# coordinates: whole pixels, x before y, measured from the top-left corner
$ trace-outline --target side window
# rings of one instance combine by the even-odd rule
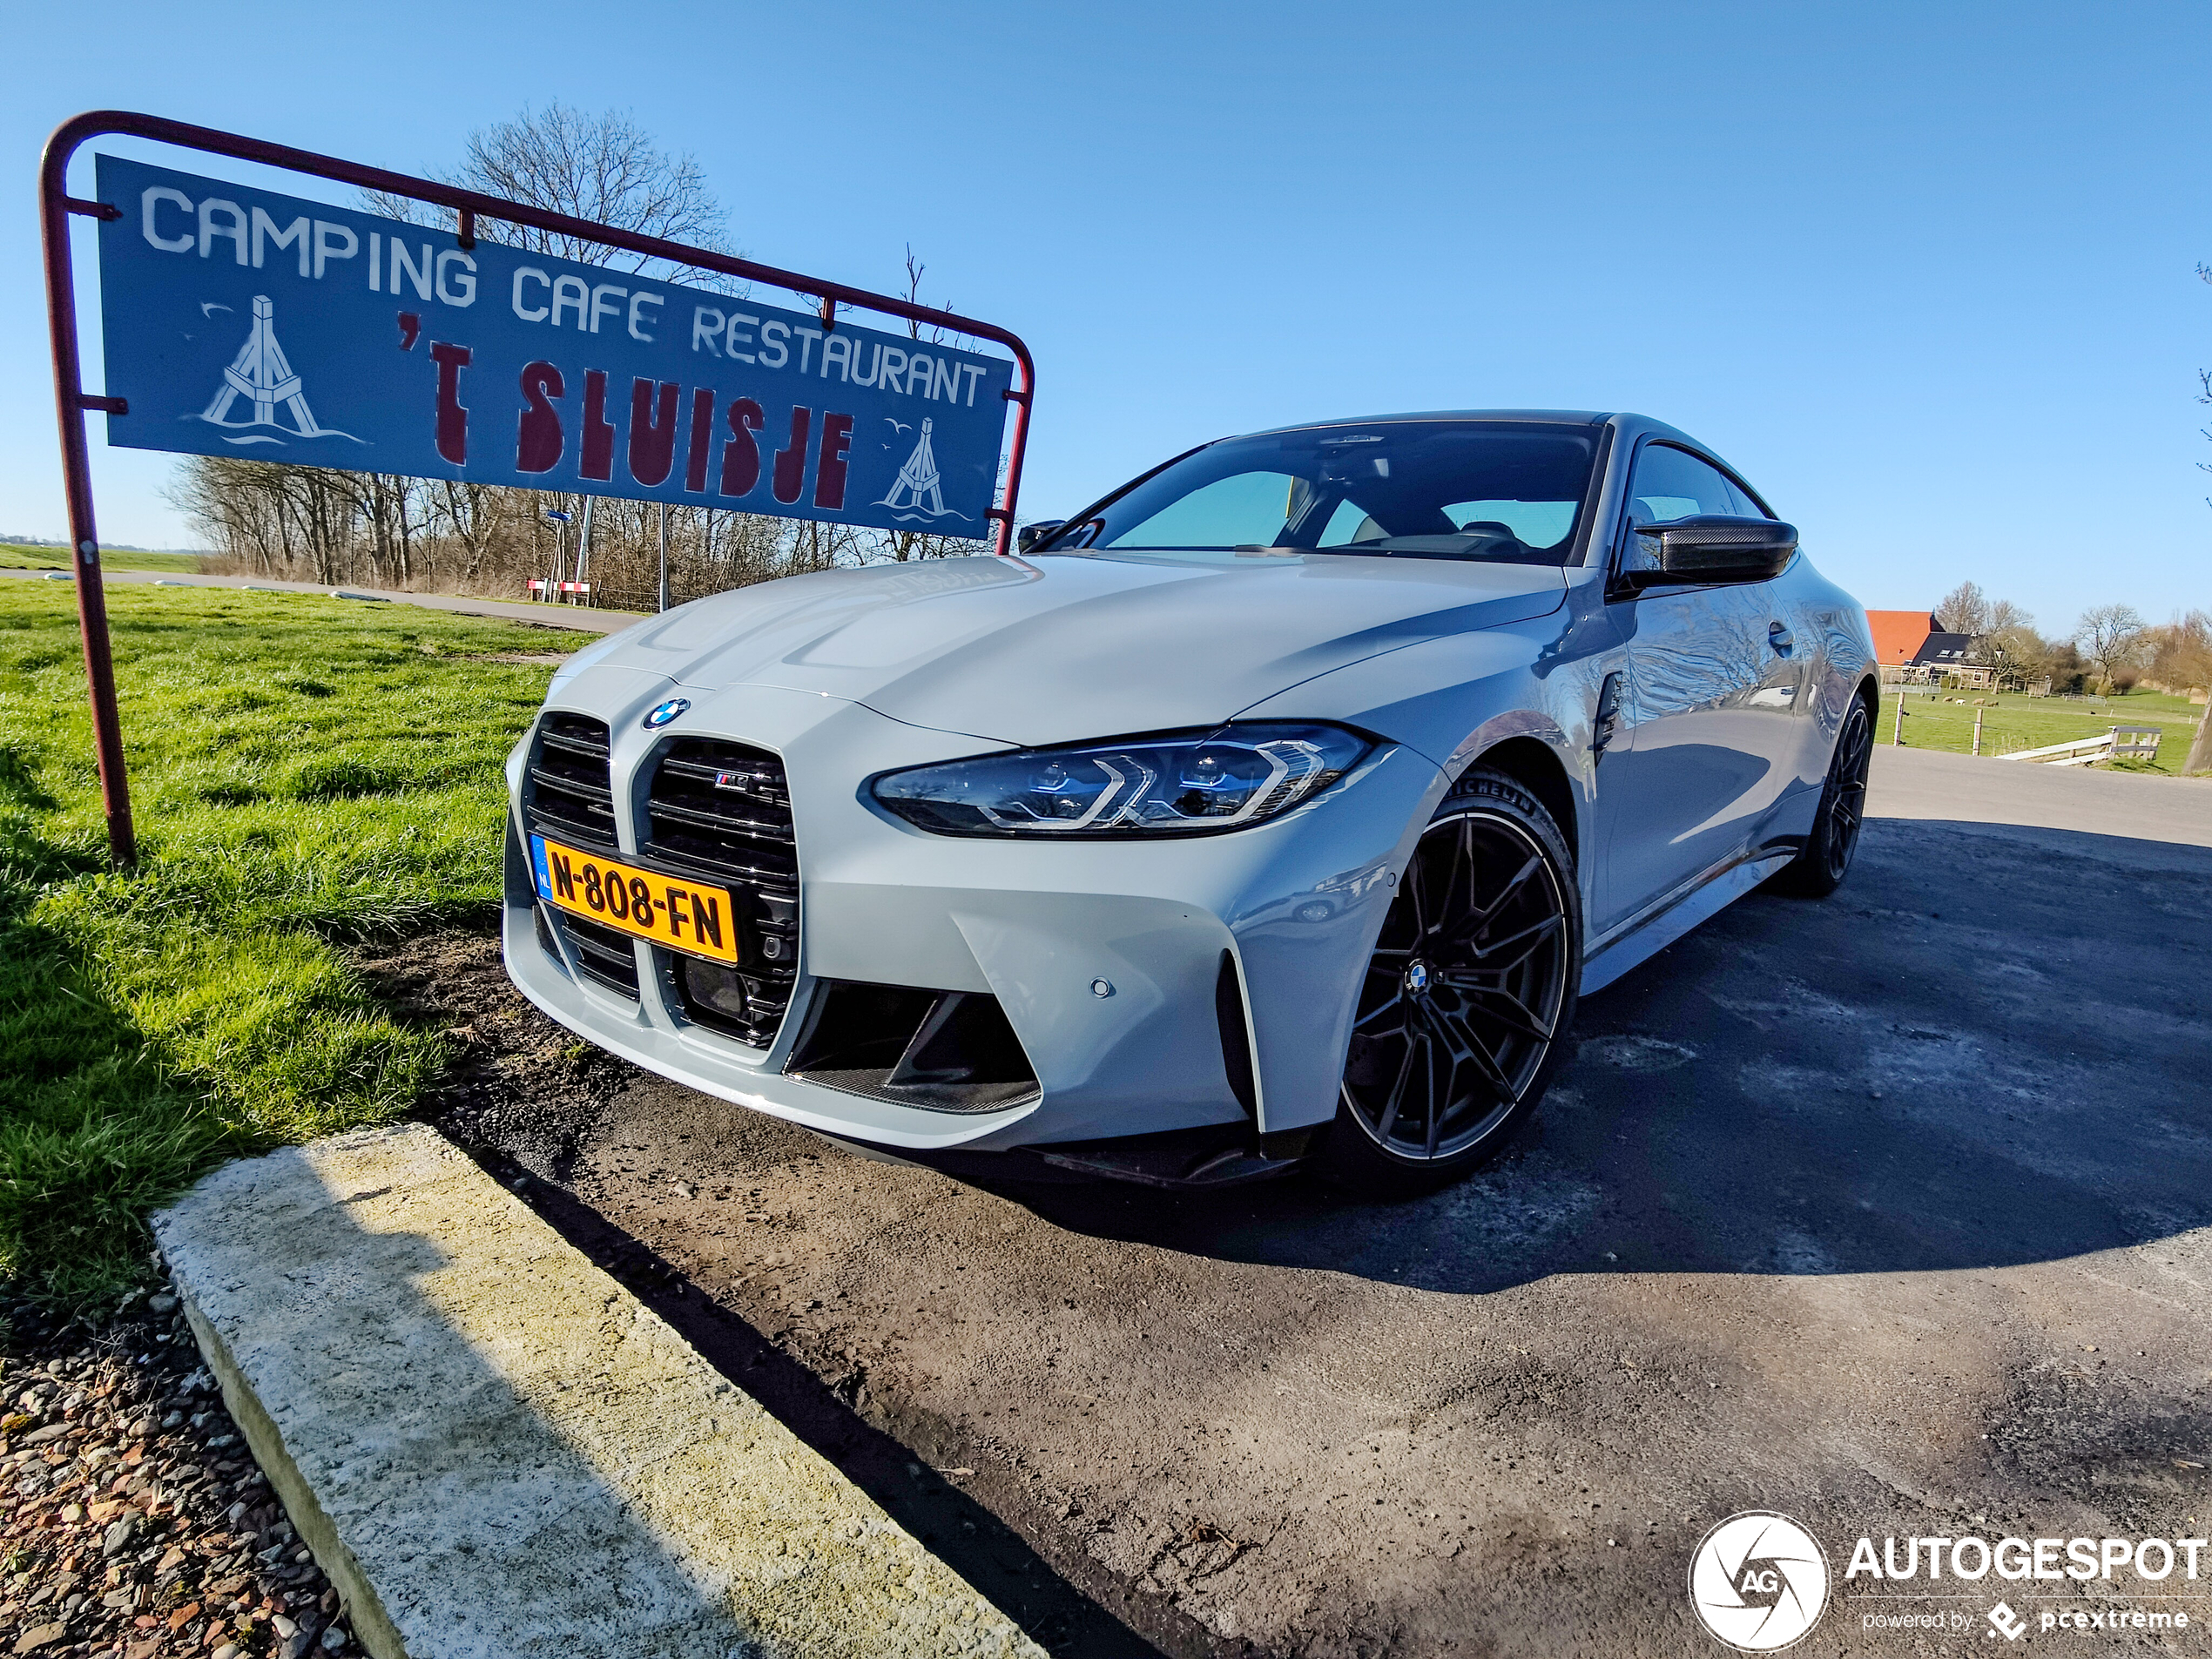
[[[1765,519],[1770,516],[1753,500],[1748,492],[1730,480],[1729,483],[1730,495],[1737,503],[1734,510],[1738,516]]]
[[[1648,444],[1637,459],[1629,489],[1630,516],[1639,523],[1662,522],[1698,514],[1733,515],[1738,511],[1737,496],[1726,477],[1712,466],[1684,451],[1668,445]]]
[[[1648,443],[1637,458],[1629,487],[1625,515],[1632,524],[1663,523],[1696,515],[1760,516],[1744,496],[1716,468],[1683,450],[1662,443]],[[1652,568],[1653,554],[1639,536],[1629,536],[1622,562],[1624,569]]]

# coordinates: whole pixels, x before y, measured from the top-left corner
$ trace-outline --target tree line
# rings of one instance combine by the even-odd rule
[[[211,571],[334,584],[523,597],[529,580],[589,582],[594,604],[648,612],[658,607],[664,510],[654,503],[214,456],[187,458],[168,492],[211,551],[203,566]],[[845,566],[987,551],[987,543],[965,538],[795,521],[736,511],[675,505],[664,511],[671,604],[784,576]]]
[[[2212,613],[2195,608],[2161,624],[2150,624],[2133,605],[2113,604],[2090,608],[2065,635],[2043,635],[2030,613],[2007,600],[1989,598],[1977,583],[1967,580],[1939,601],[1933,613],[1946,631],[1973,637],[1980,660],[1999,671],[2001,677],[2026,686],[2047,680],[2054,692],[2126,692],[2139,685],[2175,691],[2212,685]]]

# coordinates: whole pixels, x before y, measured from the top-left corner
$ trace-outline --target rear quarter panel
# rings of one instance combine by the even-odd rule
[[[1810,685],[1811,738],[1800,765],[1800,782],[1815,786],[1822,781],[1845,711],[1861,686],[1877,678],[1873,644],[1864,606],[1852,596],[1823,575],[1810,558],[1801,555],[1778,580],[1786,586],[1785,598],[1801,647],[1815,653]]]

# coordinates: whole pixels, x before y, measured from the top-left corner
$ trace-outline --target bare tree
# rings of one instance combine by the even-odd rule
[[[2016,619],[2008,619],[2004,625],[1994,625],[1978,643],[1983,660],[1997,671],[2000,684],[2025,689],[2055,672],[2052,648],[2033,628],[2031,619],[2015,607],[2008,607]]]
[[[2212,614],[2200,609],[2176,614],[2169,623],[2148,629],[2144,642],[2146,664],[2149,677],[2173,690],[2212,686]]]
[[[367,478],[331,469],[251,461],[232,457],[197,456],[188,459],[172,477],[168,498],[188,516],[217,551],[248,571],[328,584],[354,580],[357,522],[361,516]]]
[[[2117,670],[2132,666],[2142,645],[2145,625],[2141,616],[2131,606],[2121,603],[2091,608],[2081,616],[2072,639],[2074,644],[2107,682]]]
[[[976,538],[905,529],[874,532],[873,545],[862,550],[862,562],[913,562],[976,554],[984,550]],[[921,287],[927,265],[919,260],[910,243],[905,248],[906,298],[914,304],[921,304]],[[920,319],[907,319],[909,337],[934,345],[945,344],[947,334],[941,327],[930,324],[926,331]],[[953,343],[962,348],[974,343],[962,336]],[[939,308],[951,309],[948,304]]]
[[[2032,631],[2035,623],[2033,615],[2021,607],[2008,600],[2000,599],[1990,604],[1986,631],[1992,634],[2022,629]]]
[[[2150,676],[2171,690],[2197,687],[2212,688],[2212,614],[2194,609],[2165,625],[2148,631],[2147,642]],[[2208,705],[2207,716],[2201,720],[2183,767],[2186,772],[2212,771],[2212,704]]]
[[[1939,601],[1934,611],[1946,631],[1979,637],[1991,631],[1992,606],[1976,583],[1966,580]]]
[[[2209,702],[2206,714],[2201,720],[2184,765],[2184,771],[2189,772],[2212,771],[2212,702]],[[2212,405],[2212,370],[2199,369],[2200,394],[2198,399],[2199,404]],[[2200,263],[2196,268],[2200,280],[2212,284],[2212,268]],[[2200,470],[2212,471],[2212,463],[2198,462]],[[2201,429],[2203,436],[2212,440],[2212,429]],[[2207,497],[2208,505],[2212,505],[2212,497]]]
[[[456,557],[452,575],[462,583],[472,586],[482,577],[502,532],[511,529],[517,521],[535,520],[536,493],[464,482],[441,479],[431,485],[428,496],[428,529],[452,543]],[[529,557],[533,570],[536,565],[535,536]]]
[[[613,110],[591,116],[557,101],[471,132],[461,166],[433,175],[443,182],[652,237],[723,253],[733,253],[725,235],[725,212],[694,157],[664,152],[629,114]],[[550,256],[713,287],[732,286],[720,273],[649,259],[587,239],[562,235],[506,221],[482,219],[477,228],[488,239]],[[369,210],[408,222],[453,223],[450,212],[401,197],[366,192]]]

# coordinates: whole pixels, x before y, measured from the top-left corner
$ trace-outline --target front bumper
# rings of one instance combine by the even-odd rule
[[[1401,865],[1445,780],[1414,752],[1386,745],[1326,795],[1278,820],[1229,835],[1157,842],[1040,844],[927,835],[875,807],[860,782],[879,772],[1002,747],[986,739],[910,726],[847,701],[784,689],[743,686],[707,693],[624,668],[598,668],[558,685],[548,705],[608,722],[610,775],[622,856],[651,865],[637,838],[653,764],[668,739],[725,738],[779,754],[788,782],[801,886],[798,974],[789,1010],[769,1047],[756,1048],[687,1018],[669,952],[640,943],[635,1001],[577,972],[542,944],[523,841],[526,740],[512,758],[503,946],[513,981],[543,1011],[598,1046],[691,1088],[832,1136],[898,1152],[991,1151],[1227,1124],[1275,1136],[1332,1117],[1355,992]],[[989,994],[1003,1010],[1038,1080],[1032,1097],[997,1110],[948,1112],[897,1103],[786,1073],[811,1008],[833,981]],[[1221,999],[1225,953],[1241,989],[1253,1076],[1241,1103],[1224,1035],[1238,1010]],[[643,713],[679,691],[697,705],[663,732],[642,728]]]

